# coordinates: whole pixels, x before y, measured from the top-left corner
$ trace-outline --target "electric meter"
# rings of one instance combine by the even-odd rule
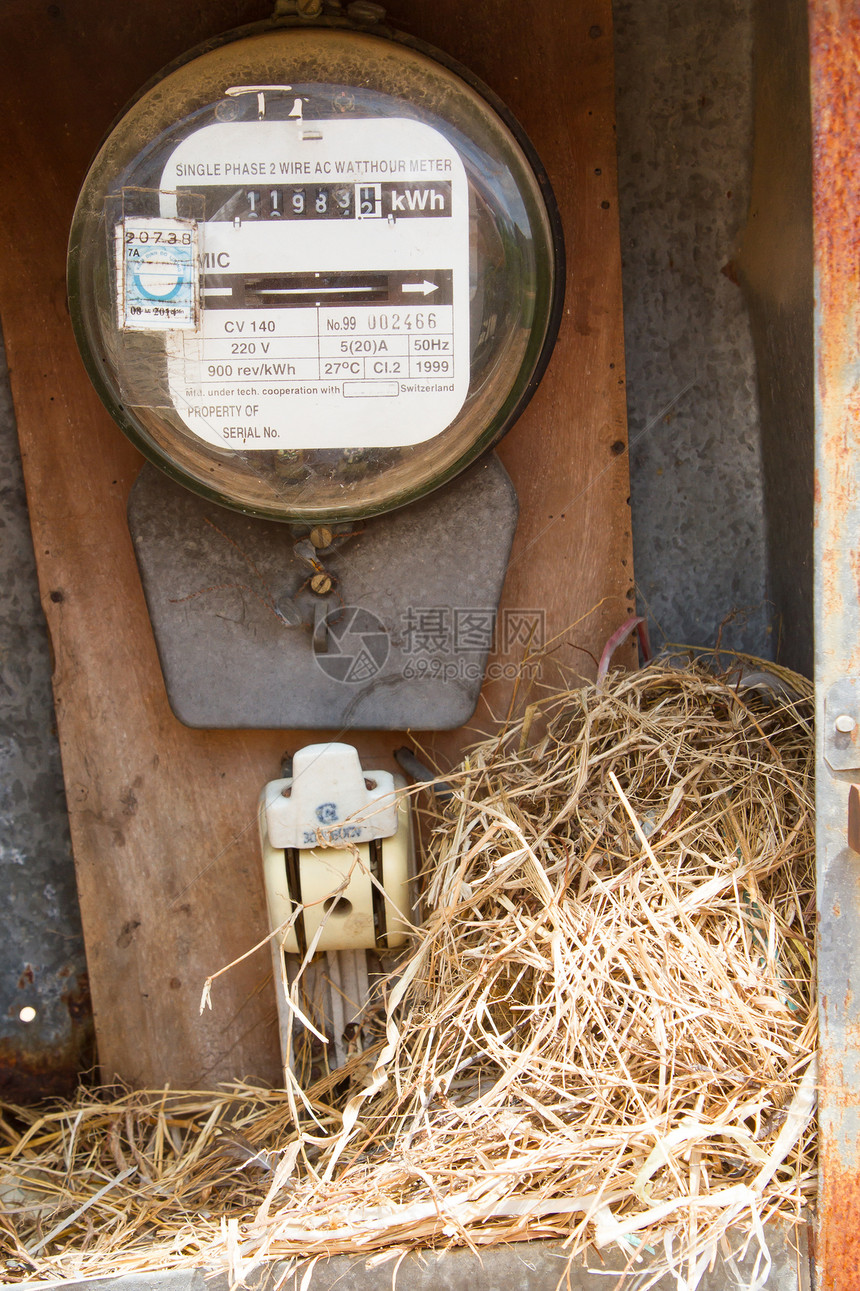
[[[270,24],[230,34],[161,73],[126,112],[103,145],[84,183],[74,218],[69,253],[70,305],[78,342],[96,389],[119,426],[156,465],[203,497],[253,515],[287,521],[350,520],[397,508],[453,478],[507,430],[525,405],[549,356],[561,311],[563,272],[560,226],[548,182],[522,130],[488,91],[443,56],[400,38],[353,29],[341,20],[320,26]]]

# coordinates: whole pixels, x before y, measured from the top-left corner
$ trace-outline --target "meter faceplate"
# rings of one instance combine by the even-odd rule
[[[95,160],[78,201],[70,244],[70,300],[78,341],[95,385],[116,421],[154,462],[197,493],[243,511],[284,521],[373,515],[408,502],[455,475],[506,431],[530,395],[554,339],[562,292],[558,223],[539,165],[488,101],[446,65],[398,42],[348,30],[280,28],[255,31],[203,53],[160,78],[124,115]]]
[[[124,232],[128,219],[117,227],[132,282],[142,255],[155,265],[156,286],[167,298],[164,319],[148,319],[149,328],[165,328],[169,399],[191,430],[212,445],[256,451],[391,448],[421,443],[444,431],[456,418],[468,393],[471,352],[469,329],[469,192],[465,169],[456,151],[438,131],[407,118],[304,120],[303,109],[312,95],[289,92],[277,106],[295,105],[288,119],[209,125],[185,138],[169,157],[161,179],[161,215],[173,215],[178,193],[196,191],[208,207],[200,255],[206,268],[198,328],[174,327],[174,315],[185,321],[178,295],[183,277],[163,270],[164,259],[183,254],[182,245],[138,247],[139,232]],[[150,237],[172,238],[177,220],[149,220]],[[130,311],[153,311],[154,301],[135,297]],[[198,236],[198,226],[188,220],[187,239]],[[264,111],[274,93],[261,91]],[[125,307],[129,326],[137,317]]]

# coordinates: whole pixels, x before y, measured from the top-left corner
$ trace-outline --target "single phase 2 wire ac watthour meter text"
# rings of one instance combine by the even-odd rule
[[[496,607],[515,521],[516,499],[498,461],[483,455],[514,422],[540,379],[556,336],[563,297],[563,253],[559,219],[546,176],[521,128],[487,89],[449,59],[378,24],[359,30],[337,14],[312,25],[293,17],[230,33],[173,64],[150,83],[114,126],[85,179],[74,217],[69,250],[69,297],[76,337],[93,383],[113,418],[145,455],[191,494],[145,469],[131,498],[130,522],[171,702],[180,719],[198,726],[332,726],[350,715],[361,726],[458,725],[474,708],[488,649],[479,642],[440,710],[440,670],[403,677],[409,606]]]

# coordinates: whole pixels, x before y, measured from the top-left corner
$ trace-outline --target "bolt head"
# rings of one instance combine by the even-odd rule
[[[309,536],[312,544],[316,549],[325,549],[331,546],[333,539],[333,534],[331,529],[326,526],[317,526],[312,528]]]
[[[857,723],[853,717],[848,714],[841,714],[835,719],[834,726],[836,731],[842,734],[851,734],[856,728]]]
[[[324,595],[332,590],[333,582],[331,578],[328,574],[323,573],[316,574],[311,578],[310,587],[313,592],[319,595]]]

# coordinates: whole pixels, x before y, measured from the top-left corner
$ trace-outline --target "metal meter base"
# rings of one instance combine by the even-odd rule
[[[364,729],[455,728],[467,721],[476,707],[493,633],[493,626],[517,519],[517,494],[496,454],[490,454],[442,489],[392,514],[351,524],[294,526],[242,516],[195,496],[148,465],[143,468],[129,498],[129,522],[170,703],[178,719],[190,727],[320,729],[360,727]]]

